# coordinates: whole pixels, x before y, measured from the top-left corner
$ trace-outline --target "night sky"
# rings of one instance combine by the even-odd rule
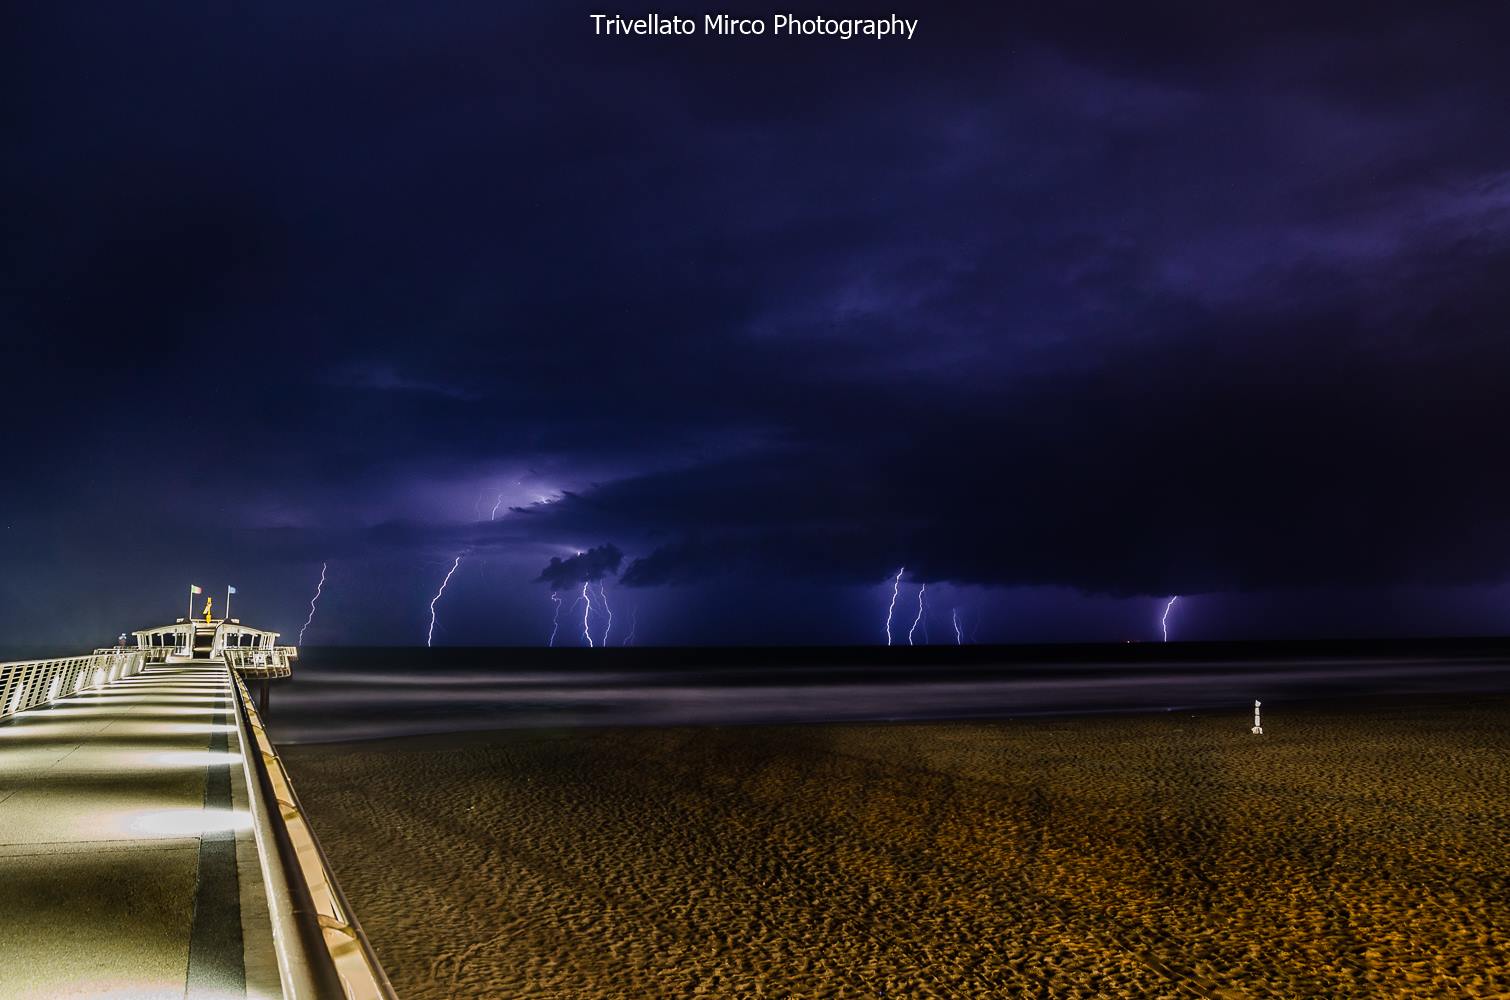
[[[928,639],[989,641],[1154,639],[1169,595],[1175,639],[1506,633],[1510,628],[1510,128],[1504,4],[931,4],[895,12],[920,21],[914,40],[594,38],[588,8],[569,4],[269,2],[253,5],[20,3],[0,19],[0,336],[3,340],[0,638],[72,651],[181,615],[193,582],[253,624],[297,634],[323,561],[329,576],[308,644],[424,642],[432,594],[459,553],[464,557],[439,607],[435,644],[545,644],[557,588],[569,609],[585,575],[604,579],[618,646],[637,617],[636,643],[877,642],[899,566],[899,619],[909,626],[925,581]]]

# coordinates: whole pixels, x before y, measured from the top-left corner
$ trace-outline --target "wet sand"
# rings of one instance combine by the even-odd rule
[[[285,748],[285,758],[335,869],[399,993],[406,998],[833,997],[1510,997],[1510,697],[1430,703],[1378,702],[1348,710],[1266,707],[1266,736],[1250,736],[1245,712],[1043,719],[964,723],[536,730]]]

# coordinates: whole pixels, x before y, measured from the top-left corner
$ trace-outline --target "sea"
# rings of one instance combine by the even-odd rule
[[[1510,640],[1424,640],[1416,642],[1315,642],[1006,647],[613,648],[609,649],[318,647],[301,648],[292,679],[273,682],[267,723],[277,743],[341,742],[524,728],[632,726],[716,726],[1022,718],[1049,715],[1140,712],[1231,712],[1236,726],[1248,726],[1257,700],[1267,725],[1281,724],[1286,712],[1347,703],[1364,713],[1379,699],[1433,699],[1510,694]]]

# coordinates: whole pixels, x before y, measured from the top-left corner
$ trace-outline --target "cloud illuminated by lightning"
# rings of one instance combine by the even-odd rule
[[[558,594],[554,592],[549,596],[555,607],[552,631],[547,645],[553,648],[559,628],[559,622],[562,606],[562,602]]]
[[[436,622],[436,606],[455,572],[463,556],[457,555],[452,566],[443,580],[436,594],[432,599],[429,606],[431,618],[426,642],[427,648],[432,646],[433,640],[433,633]]]
[[[1163,633],[1163,641],[1167,643],[1169,641],[1168,628],[1168,621],[1169,615],[1176,602],[1179,600],[1179,596],[1173,596],[1169,600],[1164,610],[1161,622]]]
[[[308,618],[300,630],[296,645],[302,645],[303,638],[315,615],[317,602],[321,594],[326,577],[327,564],[322,562],[320,577],[314,594],[310,603],[310,609]]]
[[[918,626],[922,621],[924,614],[924,596],[926,589],[926,583],[923,583],[920,587],[918,594],[918,611],[914,622],[908,634],[909,646],[914,644],[913,637]]]
[[[887,646],[892,646],[892,635],[891,631],[894,611],[898,596],[900,579],[905,571],[905,566],[899,569],[894,579],[894,585],[885,625],[886,641]]]

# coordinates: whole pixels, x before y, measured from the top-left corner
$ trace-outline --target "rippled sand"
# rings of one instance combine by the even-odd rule
[[[1373,706],[1355,713],[1271,709],[1263,737],[1248,735],[1244,713],[944,724],[526,731],[467,738],[286,749],[288,765],[341,881],[402,997],[838,997],[1510,997],[1510,698],[1439,707]]]

